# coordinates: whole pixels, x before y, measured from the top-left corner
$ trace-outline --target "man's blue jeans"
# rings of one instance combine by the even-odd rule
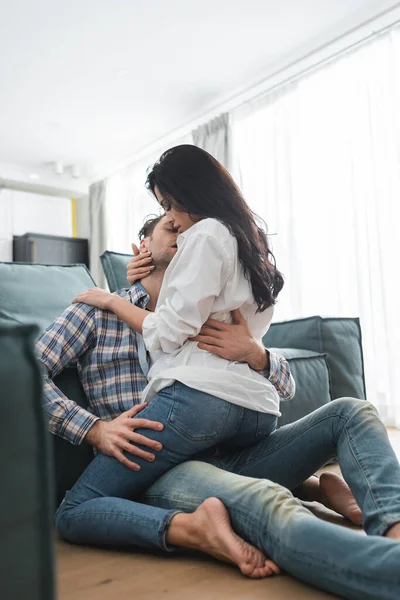
[[[106,490],[110,479],[117,486],[117,460],[107,461],[97,473],[88,473],[90,466],[67,496],[56,515],[57,528],[63,537],[75,543],[142,546],[170,550],[165,542],[168,525],[178,511],[192,512],[206,497],[217,496],[227,506],[235,531],[266,553],[288,572],[302,580],[346,598],[395,600],[400,595],[400,543],[380,537],[391,525],[400,521],[400,468],[375,409],[367,402],[351,399],[341,399],[324,406],[298,422],[277,430],[268,437],[250,448],[232,453],[219,449],[202,458],[210,463],[193,461],[180,465],[167,473],[147,491],[140,504],[121,497],[110,497]],[[285,488],[271,482],[254,478],[267,477],[293,489],[334,455],[338,456],[344,475],[363,511],[365,529],[369,536],[317,519]],[[123,467],[121,489],[125,490],[125,479],[130,477],[129,469]],[[228,469],[245,477],[216,469],[215,465]]]

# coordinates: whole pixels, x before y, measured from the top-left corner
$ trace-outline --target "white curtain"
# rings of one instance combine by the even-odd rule
[[[131,253],[131,242],[138,243],[138,233],[141,228],[146,217],[153,215],[158,215],[162,212],[157,202],[145,187],[145,183],[148,170],[159,158],[162,152],[175,145],[193,143],[191,134],[182,138],[170,143],[120,172],[107,179],[107,188],[105,208],[107,221],[106,236],[106,249],[124,253]]]
[[[377,406],[386,424],[400,426],[400,307],[398,275],[400,253],[398,247],[400,216],[400,30],[393,31],[301,80],[258,106],[251,106],[233,115],[233,144],[235,160],[239,168],[241,186],[251,207],[266,220],[278,265],[287,280],[274,316],[279,320],[318,314],[336,316],[357,316],[361,318],[368,399]]]
[[[107,247],[107,223],[106,206],[107,184],[106,180],[102,180],[91,185],[89,191],[89,207],[90,229],[90,270],[93,278],[99,287],[106,288],[106,282],[99,257]]]
[[[209,122],[199,127],[192,132],[193,138],[193,143],[209,153],[220,162],[230,171],[231,165],[231,134],[229,120],[229,114],[225,113],[215,118]]]

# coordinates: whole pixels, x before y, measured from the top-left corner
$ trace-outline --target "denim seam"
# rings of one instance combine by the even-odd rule
[[[377,511],[380,515],[381,509],[383,506],[379,498],[376,498],[372,490],[370,483],[370,475],[367,468],[363,464],[363,463],[355,449],[353,447],[354,439],[348,430],[345,427],[345,432],[348,438],[352,442],[349,445],[354,458],[358,464],[362,473],[370,494],[370,496]],[[383,534],[391,525],[387,523],[385,516],[379,516],[385,524],[385,527],[382,531]],[[380,531],[383,528],[379,528]]]
[[[305,560],[304,553],[294,549],[283,542],[274,535],[268,532],[268,526],[264,526],[265,535],[265,539],[269,539],[269,547],[281,547],[288,556],[291,553],[295,554],[299,560],[311,567],[315,567],[318,562],[321,566],[321,568],[328,568],[331,573],[334,569],[338,573],[345,575],[350,575],[360,581],[370,581],[376,583],[376,578],[365,576],[364,572],[360,573],[341,567],[336,566],[331,563],[324,560],[318,555],[314,554],[306,559]],[[259,528],[259,521],[251,516],[246,512],[232,506],[227,506],[228,511],[235,510],[237,515],[240,520],[245,521],[249,524]],[[393,591],[389,585],[385,587],[390,591]],[[379,586],[384,586],[384,582],[379,582]],[[251,542],[246,535],[247,541]],[[400,583],[400,579],[396,584]]]
[[[338,439],[344,432],[348,440],[348,445],[355,461],[358,465],[360,471],[363,477],[370,494],[370,496],[377,512],[384,523],[384,528],[380,527],[378,528],[382,533],[377,535],[381,535],[391,526],[387,522],[385,517],[380,515],[382,506],[382,504],[378,498],[376,498],[372,491],[372,488],[370,484],[370,474],[356,450],[354,446],[354,438],[348,430],[347,427],[348,423],[353,417],[355,413],[348,417],[343,415],[335,415],[345,422],[344,426],[338,437],[334,442],[336,447],[338,446]],[[333,438],[333,431],[332,436]]]
[[[289,557],[291,553],[296,555],[296,560],[300,561],[315,569],[316,564],[319,564],[319,567],[325,568],[331,572],[334,570],[343,575],[351,575],[355,579],[361,581],[370,581],[376,584],[376,578],[366,575],[364,570],[362,574],[351,570],[340,567],[322,559],[319,555],[312,555],[312,557],[306,557],[310,560],[305,559],[304,553],[298,551],[285,544],[278,540],[277,546],[279,546],[287,552]],[[384,587],[386,582],[379,581],[379,586]],[[391,591],[391,587],[386,584],[386,589]],[[400,583],[400,579],[394,583],[397,585]]]
[[[298,438],[308,433],[308,431],[302,431],[289,439],[284,443],[280,444],[278,447],[274,448],[273,452],[268,452],[263,456],[241,465],[239,470],[249,466],[255,464],[261,460],[266,456],[272,456],[276,452],[280,450],[297,438]],[[313,426],[317,424],[326,420],[331,419],[334,417],[341,416],[336,414],[321,418],[313,424]]]
[[[176,394],[175,389],[175,385],[174,383],[172,392],[173,398],[172,404],[169,411],[167,419],[168,423],[177,433],[185,438],[190,441],[204,441],[211,440],[219,435],[221,431],[226,424],[230,415],[232,407],[232,403],[229,403],[227,414],[223,424],[218,432],[211,436],[200,436],[195,437],[190,435],[186,432],[181,427],[170,420],[176,400],[175,397]]]
[[[158,537],[158,543],[161,548],[167,552],[172,552],[176,551],[176,547],[168,545],[166,539],[167,534],[171,521],[174,516],[183,512],[182,510],[172,510],[167,514],[165,515],[159,528]]]
[[[315,567],[315,563],[319,563],[323,569],[323,567],[329,568],[331,573],[335,567],[336,572],[345,575],[350,575],[359,580],[360,581],[369,581],[376,582],[375,578],[366,576],[364,572],[361,574],[342,567],[335,566],[330,562],[325,561],[318,555],[314,554],[306,560],[303,552],[300,552],[283,542],[274,535],[268,532],[268,527],[265,525],[265,539],[269,539],[271,547],[280,547],[285,550],[285,554],[293,553],[297,556],[297,560],[299,560],[311,567]],[[238,517],[243,521],[246,521],[250,524],[259,528],[259,521],[251,517],[249,520],[249,515],[233,507],[228,507],[228,512],[233,509],[237,512]],[[391,587],[387,586],[387,590],[391,591]],[[379,582],[380,587],[384,585],[382,582]],[[400,577],[399,580],[396,584],[400,583]]]
[[[163,551],[171,552],[176,549],[172,546],[167,546],[166,539],[167,530],[174,515],[184,512],[180,510],[173,510],[171,509],[168,514],[164,516],[161,524],[158,530],[157,539],[158,545]],[[97,517],[108,518],[109,514],[105,511],[91,511],[89,513],[74,515],[68,514],[69,512],[68,508],[64,508],[59,518],[61,520],[78,522],[83,520],[87,521]],[[121,519],[123,519],[127,522],[132,522],[131,516],[124,512],[113,512],[112,517],[117,516]],[[77,507],[70,507],[72,510]],[[59,508],[57,512],[58,514]]]

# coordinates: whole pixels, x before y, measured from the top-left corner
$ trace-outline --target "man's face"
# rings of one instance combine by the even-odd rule
[[[175,229],[167,216],[165,216],[157,223],[151,236],[143,239],[141,243],[141,252],[147,251],[151,252],[154,266],[164,266],[169,264],[176,253],[177,249],[176,243],[178,235],[177,229]]]

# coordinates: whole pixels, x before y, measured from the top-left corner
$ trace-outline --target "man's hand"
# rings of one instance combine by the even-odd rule
[[[133,418],[148,405],[145,403],[133,407],[129,410],[123,413],[113,420],[109,422],[99,420],[94,424],[85,437],[85,441],[99,449],[104,454],[115,457],[124,465],[133,470],[140,470],[140,466],[129,460],[123,453],[123,451],[136,455],[146,460],[151,462],[155,459],[155,455],[145,451],[130,442],[143,445],[158,451],[162,449],[162,445],[158,442],[150,439],[142,435],[134,433],[134,429],[145,428],[161,431],[164,427],[161,423],[139,418]]]
[[[230,361],[245,362],[254,370],[264,370],[269,368],[269,354],[262,344],[255,340],[251,334],[248,327],[247,322],[241,314],[239,309],[231,312],[234,322],[233,324],[226,324],[210,318],[204,325],[197,336],[191,339],[198,342],[198,347],[208,351]]]
[[[146,277],[154,270],[154,266],[151,265],[152,261],[151,252],[146,252],[141,254],[137,246],[132,242],[132,249],[134,256],[130,261],[127,266],[127,279],[130,285],[133,285],[133,283]]]

